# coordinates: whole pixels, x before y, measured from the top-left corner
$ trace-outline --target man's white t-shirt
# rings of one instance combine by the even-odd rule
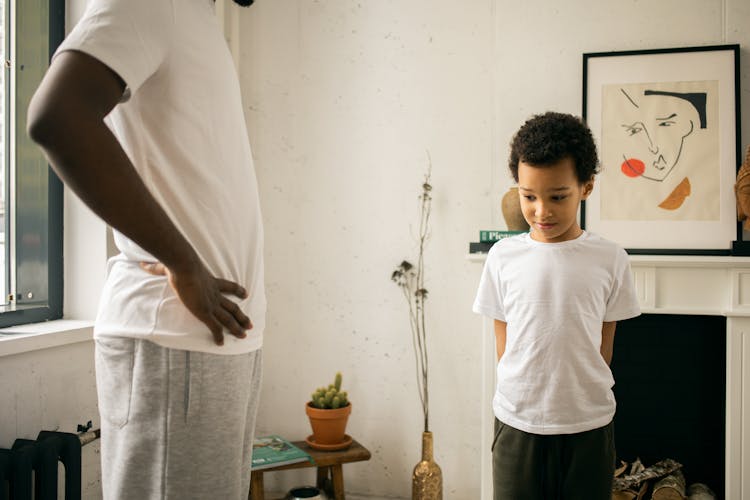
[[[210,330],[187,310],[162,276],[152,276],[139,268],[139,262],[157,260],[120,233],[114,236],[120,254],[110,260],[95,327],[95,337],[121,336],[147,339],[165,347],[222,354],[238,354],[256,350],[262,346],[266,304],[263,274],[263,232],[256,177],[244,117],[239,85],[231,55],[216,19],[212,0],[90,0],[84,15],[56,52],[76,50],[100,60],[122,78],[127,86],[123,99],[107,117],[107,123],[117,137],[145,184],[215,276],[240,283],[250,294],[245,301],[229,295],[251,319],[254,326],[243,340],[226,333],[224,346],[215,346]]]
[[[632,280],[628,256],[619,246],[585,230],[577,239],[559,243],[545,243],[534,240],[526,233],[497,242],[489,251],[473,308],[475,312],[507,323],[506,349],[497,367],[497,385],[492,405],[498,420],[523,431],[536,434],[570,434],[594,429],[608,424],[614,416],[616,404],[612,390],[614,382],[610,368],[600,354],[602,323],[627,319],[639,315],[640,311]]]

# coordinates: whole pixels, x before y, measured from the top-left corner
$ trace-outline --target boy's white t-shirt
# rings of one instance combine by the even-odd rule
[[[215,276],[237,282],[248,290],[249,298],[242,300],[229,295],[251,319],[253,326],[244,340],[225,333],[225,346],[215,346],[210,330],[187,310],[162,276],[153,276],[140,269],[139,262],[157,260],[123,235],[115,233],[115,242],[121,253],[110,260],[95,327],[95,337],[111,336],[145,338],[165,347],[221,354],[238,354],[256,350],[262,346],[266,304],[263,274],[263,232],[256,177],[244,118],[239,85],[233,62],[216,18],[212,0],[90,0],[82,18],[56,52],[76,50],[98,59],[121,77],[127,86],[123,99],[107,117],[107,122],[153,195]]]
[[[632,280],[628,256],[621,247],[585,230],[577,239],[559,243],[545,243],[534,240],[526,233],[497,242],[489,251],[473,307],[473,311],[507,323],[506,351],[497,366],[497,384],[493,405],[494,414],[500,421],[523,431],[536,434],[570,434],[594,429],[608,424],[614,416],[616,404],[612,389],[614,382],[610,368],[600,354],[602,323],[627,319],[639,315],[640,311]]]

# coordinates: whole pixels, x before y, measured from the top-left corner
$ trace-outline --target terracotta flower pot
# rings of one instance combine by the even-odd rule
[[[314,442],[319,445],[336,445],[345,442],[345,432],[347,423],[352,407],[351,403],[344,407],[336,409],[319,409],[314,407],[308,402],[305,407],[312,429]]]

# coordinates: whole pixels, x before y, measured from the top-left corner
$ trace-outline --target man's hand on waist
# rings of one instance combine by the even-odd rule
[[[150,274],[166,276],[170,285],[181,301],[191,313],[208,327],[212,334],[217,345],[224,345],[224,328],[237,338],[246,338],[246,330],[252,329],[252,324],[248,316],[243,313],[238,304],[223,295],[230,294],[242,299],[248,296],[247,291],[237,283],[212,276],[203,264],[199,263],[188,271],[174,272],[159,262],[141,262],[140,266]]]

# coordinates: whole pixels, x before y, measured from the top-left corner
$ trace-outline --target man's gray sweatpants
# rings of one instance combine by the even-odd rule
[[[218,355],[164,348],[146,340],[123,338],[106,338],[96,340],[96,370],[101,426],[101,454],[103,499],[109,500],[194,499],[244,499],[248,496],[254,427],[258,406],[262,365],[261,351],[238,355]]]

